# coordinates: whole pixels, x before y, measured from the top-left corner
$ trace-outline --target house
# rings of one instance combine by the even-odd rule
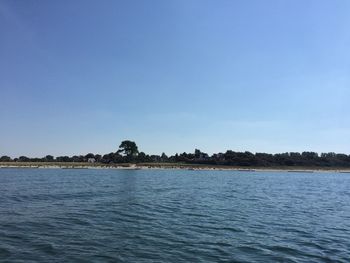
[[[96,159],[94,158],[88,158],[88,163],[95,163],[96,161]]]

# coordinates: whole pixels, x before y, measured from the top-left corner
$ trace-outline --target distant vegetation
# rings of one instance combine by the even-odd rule
[[[202,152],[197,149],[192,153],[186,153],[176,154],[172,156],[167,156],[164,152],[160,155],[149,155],[143,152],[139,152],[138,148],[135,142],[127,140],[121,143],[118,150],[104,155],[89,153],[85,155],[76,155],[71,157],[67,156],[60,156],[56,157],[49,155],[42,158],[30,158],[25,156],[21,156],[13,159],[7,156],[0,157],[0,162],[78,162],[80,163],[85,162],[107,164],[138,163],[180,163],[193,164],[216,165],[224,165],[246,167],[283,167],[287,166],[294,167],[350,167],[350,155],[342,154],[337,154],[332,152],[319,154],[315,152],[291,152],[275,154],[262,153],[238,152],[228,150],[224,153],[216,153],[210,156],[206,153]]]

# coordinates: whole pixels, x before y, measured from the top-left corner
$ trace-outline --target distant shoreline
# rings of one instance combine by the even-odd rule
[[[235,166],[213,165],[200,165],[173,163],[144,163],[130,164],[126,163],[118,164],[85,163],[68,163],[46,162],[38,162],[40,163],[32,162],[0,162],[0,168],[20,168],[43,169],[120,169],[125,170],[156,169],[165,169],[188,170],[202,170],[217,171],[224,170],[230,171],[259,172],[287,172],[294,173],[301,172],[305,173],[322,172],[350,173],[350,168],[336,167],[329,168],[319,167],[241,167]]]

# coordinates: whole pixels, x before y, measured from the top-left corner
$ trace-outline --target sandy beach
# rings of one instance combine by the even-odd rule
[[[152,169],[170,169],[193,170],[222,171],[223,170],[245,172],[283,172],[298,173],[329,172],[346,173],[350,173],[350,168],[341,168],[343,167],[329,169],[321,167],[241,167],[231,166],[209,165],[178,164],[170,163],[151,163],[143,164],[145,163],[133,164],[116,164],[84,163],[46,163],[42,162],[38,163],[30,162],[11,162],[7,163],[3,162],[5,163],[0,163],[0,168],[8,169],[13,168],[43,169],[118,169],[129,170]]]

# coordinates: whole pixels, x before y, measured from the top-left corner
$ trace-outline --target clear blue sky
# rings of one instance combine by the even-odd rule
[[[319,152],[350,152],[350,0],[233,1],[229,0],[123,1],[99,1],[73,0],[51,1],[1,0],[0,7],[0,155],[41,157],[47,154],[60,155],[85,154],[89,152],[104,153],[115,151],[123,139],[135,140],[142,151],[159,154],[164,151],[168,154],[185,151],[192,152],[197,148],[210,153],[231,149],[239,151],[266,152],[278,152],[311,150]]]

